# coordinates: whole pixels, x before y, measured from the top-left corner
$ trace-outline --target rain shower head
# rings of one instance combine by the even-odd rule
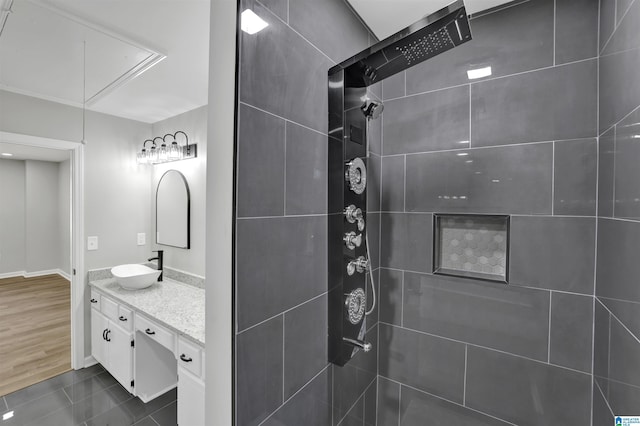
[[[380,116],[384,109],[384,105],[380,102],[374,101],[368,99],[362,104],[361,109],[366,118],[371,119],[376,119]]]
[[[446,7],[426,17],[333,68],[330,73],[342,69],[346,70],[347,87],[364,87],[375,83],[459,45],[471,40],[471,32],[463,0],[457,0]]]

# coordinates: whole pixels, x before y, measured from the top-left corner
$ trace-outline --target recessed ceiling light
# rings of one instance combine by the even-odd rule
[[[468,77],[469,80],[476,79],[486,77],[492,75],[492,69],[489,65],[489,67],[486,67],[477,69],[469,70],[467,71]]]
[[[13,156],[13,154],[4,152],[5,153],[1,153],[0,155],[4,156],[9,157]]]
[[[266,28],[269,24],[257,15],[250,9],[247,9],[241,13],[241,29],[249,34],[254,34]]]

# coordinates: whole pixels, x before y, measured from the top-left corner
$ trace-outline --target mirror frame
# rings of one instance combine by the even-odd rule
[[[191,236],[190,227],[191,214],[190,189],[186,177],[180,171],[173,169],[165,171],[159,180],[156,188],[155,211],[156,215],[155,234],[155,240],[156,244],[161,245],[178,248],[185,249],[190,249]],[[176,172],[181,177],[186,189],[187,201],[187,239],[186,246],[177,246],[169,244],[163,243],[158,242],[158,194],[160,185],[165,177],[169,172]]]

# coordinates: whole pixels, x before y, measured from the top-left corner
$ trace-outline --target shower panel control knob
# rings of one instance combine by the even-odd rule
[[[347,233],[346,233],[343,239],[348,249],[353,250],[357,247],[360,247],[362,243],[362,234],[356,234],[356,233],[352,231]]]
[[[347,266],[347,272],[349,276],[353,275],[356,272],[361,273],[366,272],[369,266],[369,261],[363,256],[359,256],[358,258],[349,262]]]
[[[351,204],[346,208],[344,212],[347,222],[352,223],[352,224],[357,222],[358,230],[363,231],[365,227],[365,222],[363,217],[363,213],[361,209],[356,207],[355,205]]]
[[[349,185],[349,188],[354,192],[359,195],[363,193],[366,188],[367,178],[366,167],[364,161],[360,158],[354,158],[354,159],[346,163],[345,179]]]

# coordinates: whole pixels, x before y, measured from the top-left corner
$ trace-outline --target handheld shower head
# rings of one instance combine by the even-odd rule
[[[374,101],[367,99],[361,107],[363,114],[369,119],[376,119],[380,116],[384,109],[384,105],[380,102]]]

